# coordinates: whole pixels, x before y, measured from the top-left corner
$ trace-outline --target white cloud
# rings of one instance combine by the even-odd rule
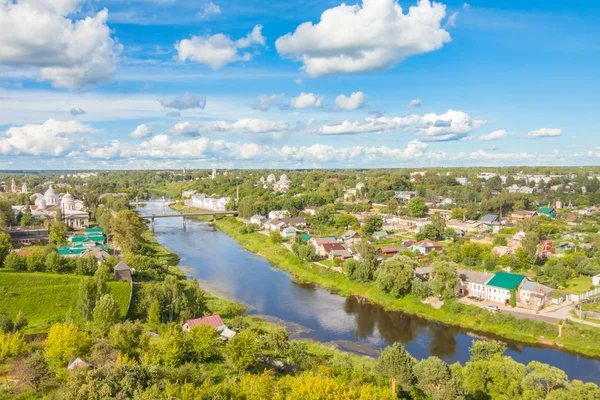
[[[284,94],[269,95],[264,94],[257,96],[257,103],[252,106],[252,108],[257,109],[263,111],[268,111],[274,103],[279,103],[284,98]]]
[[[122,156],[121,149],[121,143],[117,140],[113,140],[110,145],[106,145],[102,146],[94,147],[86,151],[87,155],[93,158],[104,159],[114,159],[118,158]]]
[[[395,117],[391,118],[387,117],[367,118],[363,121],[346,121],[336,124],[323,125],[319,129],[319,133],[323,134],[334,135],[364,133],[373,132],[378,133],[392,131],[401,129],[407,131],[412,131],[422,136],[424,141],[441,141],[458,140],[467,136],[470,132],[484,124],[485,121],[473,119],[467,114],[461,111],[450,110],[443,114],[428,113],[422,116],[414,114],[403,117]]]
[[[74,116],[82,115],[86,114],[85,110],[84,110],[81,108],[71,108],[70,113]]]
[[[175,124],[172,128],[167,131],[168,134],[176,136],[198,136],[202,134],[206,134],[225,133],[242,135],[247,134],[262,134],[287,131],[289,126],[287,122],[252,118],[245,118],[231,123],[224,121],[217,121],[197,122],[185,121]]]
[[[295,84],[300,85],[303,83],[302,79],[298,78],[297,78],[295,79],[294,80]]]
[[[440,26],[446,15],[445,5],[427,0],[421,0],[405,14],[396,0],[363,0],[362,5],[342,5],[323,11],[319,23],[306,22],[298,26],[294,33],[289,33],[277,39],[276,48],[280,55],[287,56],[302,61],[304,70],[311,76],[322,76],[334,74],[364,72],[389,68],[398,64],[408,57],[433,51],[438,49],[451,40],[450,34]]]
[[[498,140],[506,138],[507,134],[506,130],[502,129],[503,130],[497,130],[485,135],[481,135],[480,134],[479,139],[483,141],[487,141]]]
[[[165,108],[178,109],[176,110],[196,109],[194,108],[204,109],[206,105],[206,98],[194,95],[188,92],[184,94],[167,100],[159,100],[159,103]]]
[[[136,139],[140,139],[152,136],[153,132],[152,128],[144,124],[140,124],[131,132],[129,136]]]
[[[444,28],[452,28],[456,26],[456,20],[458,16],[458,12],[453,12],[448,18],[445,24],[444,23]]]
[[[469,10],[471,9],[471,5],[466,2],[463,5],[463,9],[468,11]]]
[[[221,14],[221,10],[219,6],[212,2],[212,0],[207,0],[202,7],[201,11],[198,12],[197,15],[198,18],[203,20],[208,19],[213,16]]]
[[[342,94],[338,95],[335,100],[336,109],[341,110],[355,110],[361,108],[364,104],[366,100],[366,95],[362,92],[354,92],[348,97]]]
[[[322,95],[317,95],[313,93],[306,93],[302,92],[300,95],[290,100],[290,107],[294,109],[314,108],[318,108],[322,107],[322,102],[326,96]]]
[[[92,128],[77,121],[61,121],[49,119],[42,124],[31,124],[15,127],[11,127],[6,131],[4,135],[0,135],[0,154],[21,154],[39,156],[50,156],[55,157],[64,156],[74,149],[74,144],[80,141],[79,134],[83,134],[93,132]]]
[[[247,36],[234,42],[230,37],[220,33],[210,36],[193,36],[189,39],[184,39],[174,45],[178,53],[177,57],[179,61],[183,62],[188,61],[197,62],[208,66],[213,69],[218,69],[230,63],[241,61],[249,61],[252,57],[251,53],[245,52],[241,53],[239,50],[255,45],[265,46],[266,38],[261,34],[262,26],[257,24]]]
[[[529,138],[538,139],[538,138],[553,137],[561,136],[562,134],[562,129],[558,128],[542,128],[528,132],[526,136]]]
[[[413,99],[407,104],[406,108],[418,107],[422,105],[422,101],[419,99]]]
[[[108,13],[106,9],[80,20],[73,20],[67,17],[79,9],[80,0],[45,1],[41,0],[17,0],[16,2],[4,0],[0,2],[0,24],[2,31],[0,38],[0,63],[16,69],[32,67],[38,70],[40,80],[51,81],[53,86],[59,88],[75,89],[100,83],[110,77],[115,70],[122,47],[111,36],[110,29],[107,25]]]

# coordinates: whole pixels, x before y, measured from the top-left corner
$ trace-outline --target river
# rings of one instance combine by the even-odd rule
[[[336,295],[318,286],[294,283],[289,274],[276,268],[264,259],[246,250],[230,237],[202,222],[188,221],[186,232],[182,228],[182,218],[157,218],[155,224],[155,236],[160,243],[178,253],[181,258],[180,266],[190,278],[196,278],[202,288],[216,295],[248,306],[248,314],[256,315],[283,323],[292,331],[292,337],[313,339],[322,342],[332,342],[344,350],[375,356],[380,349],[394,342],[401,342],[411,354],[418,359],[434,355],[450,363],[459,362],[463,363],[469,359],[469,348],[476,337],[465,330],[397,312],[389,312],[376,305],[362,302],[352,296],[348,298]],[[507,355],[524,364],[535,360],[555,366],[565,371],[570,378],[600,384],[600,361],[550,348],[534,346],[508,341]],[[163,213],[163,206],[159,203],[146,205],[143,209],[143,213],[158,214]]]

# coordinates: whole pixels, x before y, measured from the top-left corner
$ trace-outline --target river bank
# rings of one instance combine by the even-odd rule
[[[481,309],[453,302],[447,303],[439,310],[424,304],[418,299],[412,296],[407,296],[399,299],[378,290],[373,283],[363,283],[351,281],[344,275],[299,259],[282,246],[270,242],[268,237],[259,233],[241,234],[238,229],[243,225],[233,217],[217,219],[215,226],[234,239],[247,250],[260,255],[276,266],[291,273],[297,281],[314,283],[343,296],[359,296],[392,311],[397,311],[469,330],[515,341],[556,347],[569,351],[595,357],[600,356],[600,331],[589,328],[584,328],[566,323],[559,337],[559,326],[543,322],[516,318],[506,314],[494,314]]]

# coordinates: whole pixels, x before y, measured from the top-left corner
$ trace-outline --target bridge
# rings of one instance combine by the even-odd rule
[[[132,206],[144,205],[153,204],[159,204],[168,205],[177,202],[172,199],[163,197],[160,199],[150,200],[144,201],[140,201],[137,196],[135,200],[136,201],[131,201],[129,204]]]
[[[204,216],[212,216],[214,221],[218,215],[235,216],[239,215],[237,211],[213,211],[200,212],[182,213],[175,213],[153,214],[141,214],[140,217],[146,219],[151,219],[151,229],[154,233],[155,221],[156,218],[183,218],[183,229],[185,230],[187,227],[187,218],[199,217]]]

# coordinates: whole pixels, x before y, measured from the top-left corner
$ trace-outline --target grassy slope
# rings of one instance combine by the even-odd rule
[[[0,269],[0,313],[7,313],[14,317],[19,310],[29,321],[28,332],[37,332],[44,331],[51,323],[64,318],[70,308],[75,315],[77,304],[79,282],[82,276],[74,275],[40,273],[10,272]],[[108,282],[111,293],[120,305],[122,316],[126,313],[129,300],[129,284],[125,282]]]
[[[477,331],[491,333],[508,339],[527,342],[555,343],[568,349],[590,355],[600,355],[600,331],[570,327],[564,328],[562,337],[558,338],[558,326],[531,320],[519,320],[507,314],[493,314],[479,308],[451,303],[439,310],[423,303],[411,296],[398,299],[377,289],[373,283],[362,283],[351,281],[343,275],[301,260],[282,247],[270,243],[268,237],[258,233],[241,235],[238,230],[241,223],[232,218],[224,218],[217,221],[217,227],[236,240],[247,249],[264,257],[281,268],[292,272],[297,279],[316,283],[324,287],[331,289],[344,296],[355,295],[364,297],[391,310],[399,310],[425,318]]]

